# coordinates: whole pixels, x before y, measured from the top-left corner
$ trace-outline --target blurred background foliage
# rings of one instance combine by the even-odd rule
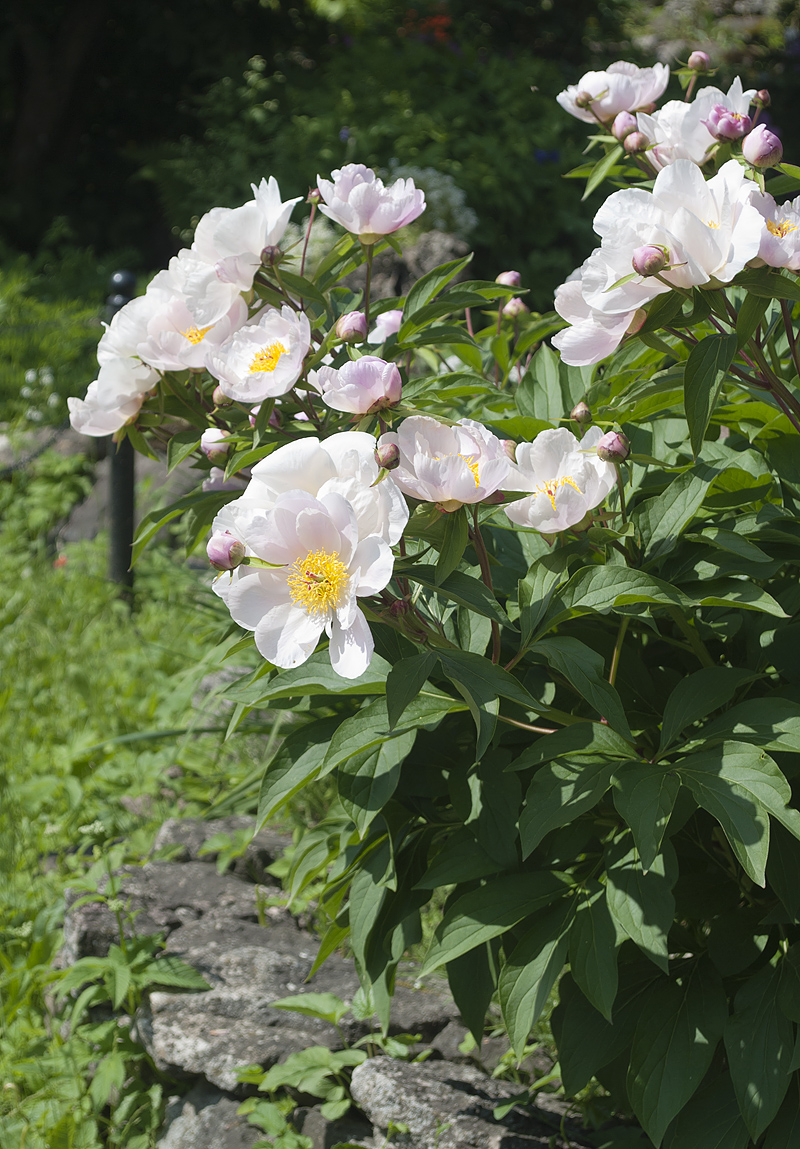
[[[794,114],[800,83],[800,14],[793,0],[497,0],[275,0],[8,0],[0,12],[0,143],[6,160],[0,173],[0,307],[5,325],[0,417],[8,418],[5,398],[23,387],[25,372],[51,367],[68,392],[90,375],[94,332],[80,309],[98,307],[110,268],[124,264],[145,277],[191,239],[194,221],[214,204],[234,206],[250,196],[249,182],[274,174],[285,197],[305,194],[311,180],[348,161],[365,162],[386,176],[411,175],[425,187],[433,206],[425,221],[458,233],[476,250],[475,274],[490,277],[511,266],[522,271],[534,308],[549,308],[554,288],[591,251],[593,205],[580,205],[581,184],[561,177],[580,160],[586,130],[559,111],[553,97],[587,70],[623,57],[641,63],[685,59],[691,47],[704,47],[720,66],[713,82],[725,87],[739,71],[747,84],[772,90],[771,124],[782,132],[789,157],[800,155],[800,135]],[[52,342],[64,324],[63,363],[55,368]]]

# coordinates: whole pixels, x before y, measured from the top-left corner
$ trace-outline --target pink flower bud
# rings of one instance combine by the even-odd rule
[[[571,419],[581,425],[587,425],[591,423],[592,419],[592,413],[588,405],[584,401],[580,401],[571,411]]]
[[[623,433],[611,431],[602,436],[597,445],[596,452],[599,458],[604,461],[613,463],[617,465],[623,462],[630,455],[630,443],[628,439]]]
[[[669,250],[659,245],[644,245],[634,249],[632,256],[632,265],[635,272],[642,276],[647,277],[660,274],[667,266],[669,262]]]
[[[515,441],[508,439],[503,439],[501,442],[505,453],[512,462],[516,462],[516,449],[517,445]]]
[[[274,266],[280,263],[284,257],[284,255],[279,246],[271,245],[264,247],[261,253],[261,263],[265,266]]]
[[[388,443],[376,448],[374,453],[376,462],[380,468],[389,471],[395,469],[400,463],[400,452],[398,446],[393,443]]]
[[[627,135],[623,142],[623,147],[628,154],[636,154],[644,151],[651,145],[648,137],[639,131],[634,131]]]
[[[230,436],[230,432],[216,428],[208,428],[203,432],[200,442],[201,450],[212,463],[219,463],[226,459],[230,450],[230,445],[226,445],[224,441]]]
[[[335,326],[336,335],[343,341],[355,343],[365,341],[367,334],[367,322],[365,314],[359,311],[354,311],[343,315],[339,318]]]
[[[576,106],[583,109],[587,108],[591,105],[595,98],[591,93],[585,90],[581,90],[576,93],[575,102]]]
[[[762,109],[769,107],[771,103],[771,97],[769,91],[766,89],[761,89],[754,95],[752,102],[757,108]]]
[[[743,141],[742,150],[743,156],[751,166],[759,168],[766,168],[775,166],[781,162],[783,155],[783,149],[780,139],[764,125],[757,125]]]
[[[495,283],[514,288],[520,287],[522,280],[521,274],[517,271],[512,270],[499,273],[496,277]]]
[[[614,119],[611,129],[612,133],[618,141],[622,142],[628,135],[637,130],[637,122],[636,117],[627,111],[620,111]]]
[[[744,114],[731,111],[723,105],[717,104],[712,106],[707,119],[702,121],[716,139],[722,141],[734,141],[740,139],[750,131],[752,124],[750,117]]]
[[[220,571],[232,570],[240,565],[245,556],[245,546],[228,531],[213,534],[207,545],[207,553],[211,565]]]
[[[694,71],[700,73],[708,72],[710,68],[710,58],[706,52],[699,50],[695,50],[690,55],[688,61],[688,67]]]
[[[308,195],[305,203],[317,205],[322,201],[322,195],[317,187],[309,189]]]
[[[229,406],[232,404],[233,400],[223,392],[220,386],[218,384],[215,388],[212,394],[212,401],[217,408]]]
[[[530,311],[527,305],[518,297],[512,297],[502,308],[503,315],[508,318],[515,318]]]

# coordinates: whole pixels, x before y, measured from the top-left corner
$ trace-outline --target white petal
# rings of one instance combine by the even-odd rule
[[[341,628],[335,618],[332,625],[329,650],[332,667],[336,673],[345,678],[352,679],[357,678],[368,669],[374,648],[374,641],[367,621],[363,613],[358,609],[353,624],[347,629]]]

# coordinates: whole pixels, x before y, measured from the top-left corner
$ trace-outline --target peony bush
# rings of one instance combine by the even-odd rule
[[[445,899],[423,971],[442,970],[477,1042],[494,1002],[518,1057],[554,990],[552,1025],[568,1096],[599,1080],[619,1110],[636,1116],[653,1145],[676,1149],[791,1149],[800,1120],[800,816],[793,793],[800,749],[800,522],[799,238],[800,168],[783,160],[779,137],[757,121],[768,94],[696,85],[711,65],[700,51],[677,73],[686,97],[664,102],[670,70],[618,63],[586,76],[558,97],[563,109],[591,125],[594,156],[571,175],[614,187],[593,220],[599,244],[556,294],[553,314],[530,314],[518,273],[503,270],[494,282],[466,279],[469,257],[435,268],[399,299],[370,299],[371,258],[424,210],[424,197],[407,178],[388,186],[360,164],[317,178],[302,243],[290,251],[283,235],[298,200],[282,201],[275,179],[261,182],[248,205],[208,212],[189,247],[110,323],[100,343],[98,377],[70,407],[74,427],[92,435],[114,433],[145,453],[165,450],[170,468],[193,457],[201,489],[144,520],[134,549],[137,555],[163,524],[184,513],[189,550],[209,539],[210,583],[237,627],[223,654],[253,643],[264,662],[228,690],[236,722],[253,707],[297,706],[296,724],[265,768],[258,816],[262,823],[312,781],[331,778],[338,794],[325,819],[301,837],[288,879],[292,896],[322,878],[320,961],[343,944],[353,952],[366,1000],[387,1026],[398,963],[418,943],[433,894]],[[305,256],[318,209],[345,230],[312,271]],[[363,290],[348,278],[364,265]]]

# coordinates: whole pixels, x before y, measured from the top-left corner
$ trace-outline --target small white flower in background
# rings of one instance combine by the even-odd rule
[[[448,426],[429,416],[411,416],[403,421],[396,432],[387,432],[379,439],[379,449],[392,443],[399,448],[400,462],[390,475],[403,492],[417,499],[434,503],[445,511],[455,510],[462,505],[480,502],[503,486],[510,465],[501,441],[480,423],[464,418],[453,426]]]
[[[395,231],[416,219],[426,209],[424,192],[416,188],[412,179],[398,179],[387,188],[373,170],[361,164],[350,164],[332,172],[332,181],[317,177],[317,184],[324,203],[320,204],[320,211],[358,237],[364,244],[372,245],[381,237]]]
[[[369,344],[381,344],[390,336],[397,333],[402,325],[403,317],[403,311],[399,309],[391,309],[378,316],[373,329],[368,338]]]
[[[784,267],[795,272],[800,271],[800,196],[790,202],[779,206],[769,193],[763,194],[759,192],[753,196],[753,204],[763,219],[764,224],[757,262],[774,267]]]
[[[395,405],[400,401],[402,386],[399,370],[394,363],[388,363],[375,356],[363,356],[356,360],[347,362],[339,369],[323,366],[319,370],[309,372],[308,381],[322,396],[323,402],[332,409],[357,414],[370,414]]]
[[[613,120],[620,111],[634,112],[658,99],[666,88],[670,73],[668,65],[659,64],[646,68],[640,68],[628,62],[619,61],[611,64],[605,71],[594,71],[586,73],[576,85],[571,85],[555,97],[562,108],[575,117],[587,123],[597,123],[595,118],[587,103],[598,117],[605,122]]]
[[[247,486],[247,482],[250,476],[250,471],[246,468],[225,480],[225,470],[213,465],[207,476],[202,483],[202,492],[207,493],[221,491],[241,491]]]
[[[278,245],[286,230],[292,210],[302,197],[281,201],[280,187],[273,176],[268,181],[263,178],[258,186],[253,184],[254,199],[238,208],[214,208],[201,218],[196,229],[191,251],[197,258],[214,267],[220,277],[237,286],[238,290],[247,290],[251,287],[255,273],[261,263],[261,252],[266,247]]]
[[[519,526],[533,528],[545,534],[553,534],[580,523],[589,511],[601,503],[616,483],[616,469],[612,463],[602,461],[595,451],[604,433],[596,426],[588,429],[581,441],[566,427],[542,431],[532,443],[518,444],[515,462],[505,484],[507,490],[531,492],[526,498],[507,504],[503,509],[511,521]]]
[[[336,673],[346,678],[356,678],[367,669],[375,646],[366,618],[357,604],[357,598],[379,593],[391,579],[394,558],[388,544],[376,534],[361,538],[355,510],[344,496],[331,492],[319,499],[300,489],[281,493],[267,513],[252,505],[252,520],[247,529],[248,546],[257,557],[280,566],[276,569],[241,567],[215,580],[214,587],[239,625],[254,632],[255,645],[264,658],[278,667],[289,668],[303,664],[314,650],[323,632],[329,636],[331,665]]]
[[[291,490],[303,490],[321,500],[333,492],[346,498],[355,513],[360,538],[377,534],[391,546],[398,542],[409,518],[408,507],[399,489],[389,477],[373,488],[380,471],[374,457],[375,439],[365,432],[349,431],[331,435],[323,441],[311,436],[286,444],[253,466],[250,481],[243,495],[222,508],[214,521],[213,532],[228,530],[247,544],[251,545],[250,531],[272,510],[280,496]]]
[[[302,374],[304,358],[309,349],[311,339],[309,321],[305,315],[284,304],[280,311],[272,307],[265,307],[221,345],[209,348],[206,358],[207,369],[218,380],[222,392],[235,400],[247,403],[259,403],[268,398],[286,394],[294,385]]]

